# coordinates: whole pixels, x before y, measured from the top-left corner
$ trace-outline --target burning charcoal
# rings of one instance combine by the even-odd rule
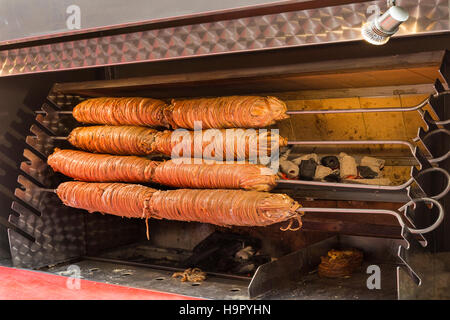
[[[375,172],[379,175],[381,170],[383,169],[385,164],[385,160],[375,158],[366,156],[365,156],[361,159],[360,164],[360,166],[366,166],[370,168],[371,170]]]
[[[323,178],[325,179],[322,179],[328,182],[340,182],[341,180],[339,172],[340,171],[336,171],[331,174]]]
[[[313,179],[315,175],[317,165],[315,161],[311,159],[309,160],[305,160],[301,161],[299,168],[300,169],[300,173],[299,173],[301,181],[302,180],[313,180]]]
[[[378,176],[377,172],[374,172],[370,167],[366,166],[359,166],[357,167],[359,175],[361,178],[372,179],[377,177]]]
[[[339,155],[340,169],[340,174],[341,178],[343,178],[356,177],[358,173],[357,170],[357,166],[355,158],[350,156],[345,153],[341,152]]]
[[[328,167],[334,170],[337,169],[339,169],[340,165],[339,160],[336,156],[326,156],[321,159],[321,164],[326,167]]]
[[[305,160],[313,160],[317,163],[319,163],[319,160],[317,154],[311,153],[313,154],[307,154],[296,158],[292,160],[296,165],[300,165],[301,162]]]
[[[327,176],[333,173],[333,170],[330,168],[325,166],[319,165],[318,164],[315,173],[314,180],[321,180]]]

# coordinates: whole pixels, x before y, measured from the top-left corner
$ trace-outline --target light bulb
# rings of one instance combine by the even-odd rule
[[[397,32],[400,24],[407,20],[409,18],[409,14],[403,8],[396,6],[392,6],[383,14],[378,17],[373,19],[369,21],[362,27],[361,32],[364,39],[368,42],[375,45],[382,45],[388,42],[391,36]]]

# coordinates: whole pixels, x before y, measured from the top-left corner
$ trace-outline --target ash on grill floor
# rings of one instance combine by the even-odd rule
[[[172,278],[173,271],[158,270],[142,267],[131,266],[97,261],[85,260],[71,263],[80,268],[82,279],[137,288],[153,290],[209,299],[224,299],[228,300],[237,299],[247,299],[247,287],[250,281],[246,281],[231,279],[226,279],[212,276],[208,276],[207,280],[201,283],[182,282],[178,279]],[[68,270],[69,264],[49,268],[44,271],[64,276],[73,276]]]
[[[229,279],[213,276],[208,276],[207,280],[199,284],[184,282],[171,278],[173,272],[142,267],[129,266],[103,262],[84,260],[72,263],[80,267],[82,278],[89,280],[138,288],[148,289],[210,299],[223,299],[227,300],[238,299],[248,299],[247,287],[250,281],[234,279]],[[385,300],[396,299],[396,280],[395,265],[384,264],[380,265],[381,271],[381,290],[369,290],[365,284],[369,275],[364,272],[368,264],[366,264],[360,272],[353,274],[350,278],[342,279],[327,279],[321,278],[315,273],[311,273],[303,277],[299,282],[290,284],[282,290],[272,291],[258,297],[257,299],[310,300],[318,299],[325,300],[333,299],[338,300],[381,299]],[[65,276],[69,265],[60,265],[48,269],[47,272]]]

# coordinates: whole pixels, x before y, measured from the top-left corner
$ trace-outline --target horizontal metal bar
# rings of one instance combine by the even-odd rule
[[[115,259],[96,257],[87,256],[83,256],[82,259],[103,262],[119,264],[142,267],[154,269],[167,271],[176,272],[184,271],[184,268],[179,268],[159,265],[144,263],[135,262]],[[222,273],[212,272],[205,272],[208,274],[217,277],[228,279],[232,279],[250,281],[251,277],[242,276]]]
[[[405,189],[410,186],[413,182],[417,182],[417,178],[412,177],[407,181],[401,185],[393,186],[374,185],[360,184],[344,183],[326,182],[317,181],[299,180],[289,180],[279,179],[276,183],[283,184],[305,185],[310,186],[328,187],[337,188],[348,188],[356,190],[360,190],[385,191],[399,191]],[[448,194],[450,190],[450,174],[445,170],[439,167],[432,167],[423,170],[419,172],[419,176],[431,172],[439,172],[443,174],[447,179],[447,183],[446,187],[443,191],[436,195],[432,196],[429,195],[427,196],[433,199],[438,200],[442,198]]]
[[[414,182],[414,178],[410,178],[408,181],[400,185],[396,186],[371,185],[363,184],[340,183],[328,182],[313,181],[303,180],[285,180],[281,179],[277,180],[277,184],[278,183],[314,186],[329,187],[350,188],[357,189],[380,190],[385,190],[394,191],[403,190]]]
[[[398,212],[392,210],[378,209],[369,209],[347,208],[326,208],[304,207],[299,208],[297,211],[302,212],[324,212],[347,213],[379,214],[391,215],[397,218],[399,225],[403,228],[407,229],[410,233],[415,234],[422,234],[430,232],[437,228],[443,220],[445,215],[444,210],[442,206],[438,201],[431,198],[421,198],[419,199],[415,199],[405,204],[402,208],[412,205],[417,202],[422,201],[431,203],[437,206],[439,210],[439,215],[435,222],[430,226],[426,228],[421,229],[417,229],[413,228],[407,226],[403,219],[402,215]]]
[[[286,113],[290,115],[309,114],[329,114],[352,113],[358,113],[393,112],[403,112],[416,111],[421,109],[429,103],[431,97],[428,97],[417,105],[409,107],[391,108],[368,108],[346,109],[336,109],[314,110],[291,110]],[[444,91],[431,96],[433,97],[437,97],[441,95],[445,95],[450,93],[450,91]],[[435,121],[435,124],[447,124],[450,120]]]
[[[59,110],[57,111],[51,111],[51,113],[62,114],[68,115],[72,115],[73,113],[73,111],[65,110]],[[49,112],[41,110],[37,110],[36,112],[35,110],[35,114],[48,114]]]
[[[403,145],[407,146],[410,150],[413,155],[414,153],[415,146],[411,143],[407,141],[397,140],[344,140],[312,141],[300,141],[288,141],[288,145],[333,145],[337,144],[344,145],[354,145],[377,144],[388,144]]]
[[[342,109],[310,110],[294,110],[286,112],[288,115],[311,114],[328,114],[351,113],[363,113],[386,112],[402,112],[415,111],[420,109],[424,107],[428,102],[428,98],[422,102],[418,105],[412,107],[394,108],[369,108],[347,109]]]
[[[339,200],[347,201],[348,200],[378,202],[390,202],[402,204],[407,203],[410,199],[406,190],[393,191],[385,190],[361,189],[355,189],[334,187],[322,186],[307,186],[303,185],[300,187],[295,187],[295,184],[285,184],[279,183],[274,192],[281,193],[286,193],[296,200],[307,199]],[[422,192],[421,194],[415,195],[415,197],[426,196]]]

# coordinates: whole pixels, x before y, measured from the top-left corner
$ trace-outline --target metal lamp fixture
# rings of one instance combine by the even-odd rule
[[[388,42],[391,36],[397,32],[400,24],[409,19],[409,13],[399,6],[393,5],[383,14],[367,22],[362,28],[361,32],[364,39],[368,42],[375,45],[382,45]]]

